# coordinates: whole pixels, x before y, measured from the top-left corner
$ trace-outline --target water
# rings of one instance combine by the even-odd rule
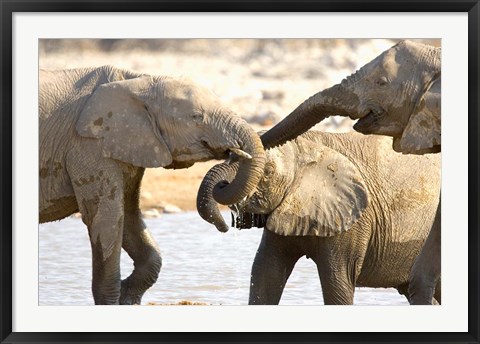
[[[248,301],[250,270],[262,233],[261,229],[254,228],[240,231],[233,229],[226,233],[220,233],[211,225],[203,221],[195,211],[177,214],[165,214],[156,219],[146,219],[145,222],[160,246],[163,260],[163,266],[157,283],[145,293],[141,303],[153,302],[163,304],[171,304],[186,300],[216,305],[246,305]],[[68,218],[61,221],[39,225],[39,305],[93,305],[93,300],[91,293],[91,258],[90,245],[87,230],[80,219]],[[320,284],[315,264],[310,260],[303,258],[298,261],[288,281],[280,302],[281,305],[323,305]],[[357,288],[355,294],[355,305],[408,305],[407,300],[394,289],[385,289]],[[121,265],[122,278],[128,277],[133,268],[132,262],[126,253],[122,250]],[[230,222],[230,213],[224,213],[225,218]]]

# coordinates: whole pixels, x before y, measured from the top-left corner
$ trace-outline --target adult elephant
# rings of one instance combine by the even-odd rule
[[[140,304],[143,294],[157,280],[161,265],[160,250],[142,220],[139,205],[140,186],[145,167],[186,168],[200,161],[226,158],[231,151],[243,156],[238,173],[231,184],[215,194],[216,200],[223,204],[233,204],[248,195],[258,182],[264,167],[265,155],[258,135],[240,118],[224,106],[212,92],[187,80],[146,75],[104,66],[105,67],[52,71],[40,70],[39,118],[40,122],[40,196],[39,217],[41,223],[61,219],[79,210],[87,227],[92,247],[93,263],[92,289],[95,304]],[[122,246],[134,261],[135,269],[129,277],[121,281],[119,263]]]
[[[303,133],[317,123],[332,115],[348,116],[353,119],[359,119],[353,129],[365,134],[389,135],[393,137],[393,149],[398,152],[414,154],[436,153],[441,151],[441,49],[407,40],[400,42],[384,52],[341,82],[312,96],[301,104],[290,114],[262,137],[265,148],[275,147]],[[412,304],[431,304],[435,286],[440,279],[441,271],[441,239],[440,226],[436,226],[432,231],[412,271],[410,287]],[[436,221],[440,222],[441,211],[439,202]]]
[[[234,223],[238,228],[265,227],[252,269],[249,304],[278,304],[285,284],[298,259],[305,255],[314,260],[318,268],[325,304],[352,304],[355,286],[374,287],[394,287],[406,295],[410,269],[433,225],[441,225],[434,221],[440,190],[440,155],[419,156],[398,154],[391,150],[392,139],[382,136],[365,136],[357,133],[335,134],[310,131],[280,147],[268,150],[264,174],[254,193],[234,206],[236,217]],[[223,180],[233,180],[236,164],[227,161],[213,167],[206,175],[200,187],[197,204],[200,215],[207,221],[212,223],[221,231],[229,229],[211,196],[214,186]]]

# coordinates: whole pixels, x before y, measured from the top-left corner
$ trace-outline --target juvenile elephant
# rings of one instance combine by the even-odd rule
[[[365,134],[389,135],[393,137],[393,149],[398,152],[414,154],[436,153],[441,151],[441,48],[410,41],[401,41],[368,63],[359,70],[345,79],[341,83],[317,93],[298,106],[294,111],[261,138],[266,148],[277,146],[303,133],[317,123],[332,115],[347,116],[358,120],[353,129]],[[429,236],[411,272],[410,295],[411,304],[431,304],[435,287],[439,285],[441,270],[441,237],[440,226],[435,226]],[[441,210],[439,202],[436,221],[440,222]]]
[[[52,71],[40,70],[39,104],[40,158],[40,194],[39,217],[41,223],[61,219],[77,211],[81,212],[83,221],[87,226],[92,248],[93,262],[92,292],[96,304],[140,304],[143,294],[157,280],[161,265],[160,250],[142,220],[139,205],[140,186],[145,167],[186,168],[200,161],[226,158],[231,151],[242,157],[239,172],[232,183],[215,194],[215,199],[222,204],[236,203],[250,193],[258,182],[263,171],[265,156],[259,137],[242,119],[226,108],[212,92],[187,80],[146,75],[104,66],[105,67]],[[122,246],[134,261],[135,269],[129,277],[121,281],[119,263]]]
[[[313,259],[317,266],[322,287],[325,304],[353,304],[354,286],[377,287],[395,287],[403,294],[407,293],[409,272],[434,222],[440,191],[440,154],[419,156],[398,154],[391,149],[392,139],[384,136],[365,136],[357,133],[337,134],[310,131],[279,147],[267,151],[264,175],[257,186],[257,190],[232,208],[237,214],[235,225],[240,228],[265,227],[252,269],[249,304],[278,304],[285,284],[298,259],[303,256]],[[198,211],[202,217],[223,232],[228,229],[211,194],[214,185],[223,180],[231,181],[238,165],[227,161],[211,168],[201,184],[197,200]]]
[[[406,153],[416,153],[439,152],[441,142],[440,119],[441,67],[441,48],[410,41],[401,41],[337,84],[312,96],[301,104],[290,114],[264,135],[263,140],[266,148],[277,146],[303,133],[322,120],[332,115],[347,116],[353,119],[359,119],[353,129],[366,134],[388,135],[393,137],[393,147],[396,151]]]

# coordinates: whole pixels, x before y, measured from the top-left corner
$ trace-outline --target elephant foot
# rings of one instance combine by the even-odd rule
[[[410,304],[413,305],[430,305],[438,303],[433,297],[434,293],[434,288],[424,288],[424,290],[416,291],[415,290],[411,291]]]
[[[120,300],[120,305],[141,305],[141,300],[143,295],[134,295],[122,294]]]
[[[144,292],[136,292],[129,288],[128,283],[128,279],[124,280],[122,280],[121,285],[121,292],[120,299],[119,301],[120,305],[141,305],[141,300],[143,296]]]
[[[95,297],[94,295],[94,301],[95,305],[119,305],[119,303],[118,299],[110,298],[105,298]]]

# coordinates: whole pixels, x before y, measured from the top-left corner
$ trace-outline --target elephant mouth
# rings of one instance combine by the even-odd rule
[[[239,157],[245,159],[250,160],[252,159],[252,155],[246,152],[239,148],[234,147],[222,148],[215,148],[209,145],[208,141],[202,140],[201,144],[204,148],[210,152],[212,158],[216,160],[224,160],[228,158],[238,160]]]
[[[393,138],[393,144],[392,146],[394,151],[398,153],[407,154],[412,154],[419,155],[436,153],[440,153],[441,151],[441,145],[435,145],[431,147],[422,149],[416,149],[408,150],[403,147],[402,147],[400,138]]]
[[[363,134],[382,134],[379,132],[380,128],[379,122],[385,114],[384,110],[380,108],[376,109],[372,109],[368,110],[366,114],[361,117],[353,127],[357,131]]]
[[[210,146],[208,142],[204,140],[201,140],[201,144],[204,149],[205,149],[210,153],[211,157],[208,157],[208,159],[213,158],[211,159],[220,160],[224,160],[229,157],[230,151],[230,149],[220,148],[215,148],[211,146]]]
[[[268,214],[259,213],[249,210],[248,207],[249,203],[246,198],[236,204],[229,206],[231,213],[231,227],[238,229],[238,230],[247,229],[254,227],[261,228],[265,227],[268,218]]]

